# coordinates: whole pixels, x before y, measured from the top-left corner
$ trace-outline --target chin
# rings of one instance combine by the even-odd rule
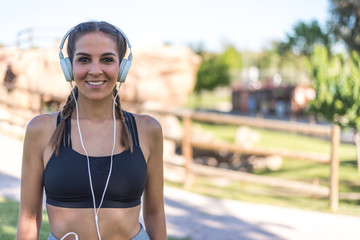
[[[94,101],[99,101],[111,98],[112,100],[112,96],[113,96],[111,92],[111,95],[97,94],[90,94],[85,97],[88,99]]]

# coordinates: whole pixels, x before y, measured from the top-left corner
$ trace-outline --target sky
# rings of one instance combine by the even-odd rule
[[[280,41],[286,39],[286,33],[290,33],[295,23],[299,21],[309,22],[315,18],[323,26],[329,17],[329,0],[130,0],[126,1],[120,0],[63,0],[59,1],[45,0],[2,0],[0,12],[0,44],[15,45],[17,35],[20,31],[30,28],[34,28],[34,41],[43,46],[49,45],[55,39],[61,39],[67,30],[78,23],[90,20],[105,20],[115,25],[123,30],[129,39],[134,49],[139,46],[147,46],[156,44],[169,43],[177,45],[197,45],[202,44],[207,51],[221,51],[225,44],[232,44],[239,50],[246,50],[259,51],[269,45],[271,41]]]

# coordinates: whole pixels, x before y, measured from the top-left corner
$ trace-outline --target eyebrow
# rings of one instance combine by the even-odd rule
[[[82,55],[86,56],[90,56],[92,55],[87,53],[81,52],[79,52],[75,54],[75,56]],[[116,54],[111,52],[106,52],[108,53],[104,53],[100,56],[108,56],[106,55],[118,56]]]

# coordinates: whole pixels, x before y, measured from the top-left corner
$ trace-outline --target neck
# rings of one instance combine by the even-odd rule
[[[112,96],[109,97],[102,100],[91,100],[87,99],[79,94],[77,101],[78,102],[79,112],[79,119],[94,120],[106,120],[113,119],[113,107],[114,101]],[[76,117],[76,110],[75,112],[74,110],[75,116],[73,117]]]

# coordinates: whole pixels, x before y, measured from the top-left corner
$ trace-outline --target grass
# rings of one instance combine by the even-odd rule
[[[251,129],[260,135],[260,141],[253,146],[280,149],[284,149],[302,152],[310,152],[326,154],[330,154],[330,142],[327,140],[291,133],[259,129]],[[328,177],[329,171],[329,166],[326,164],[318,164],[304,160],[284,159],[286,160],[281,171],[267,172],[257,172],[258,174],[269,175],[274,175],[298,179],[303,177],[307,178],[312,176],[321,177]],[[344,144],[340,144],[339,154],[340,166],[340,180],[355,181],[360,179],[360,174],[357,170],[356,149],[355,145],[342,143]],[[223,141],[230,142],[234,142],[236,129],[236,126],[223,125],[195,122],[193,127],[202,129],[207,132],[211,132],[213,136]],[[302,168],[308,169],[305,171],[298,171]]]
[[[2,197],[0,197],[0,239],[3,240],[11,240],[15,239],[16,234],[18,217],[19,211],[19,202]],[[48,238],[50,231],[48,220],[48,218],[45,209],[43,212],[43,223],[41,227],[40,238],[40,240],[44,240],[48,239]]]
[[[212,197],[223,199],[229,199],[247,202],[263,204],[307,210],[325,212],[330,213],[329,204],[329,200],[326,198],[316,198],[296,195],[296,193],[292,196],[290,195],[288,190],[264,186],[259,184],[247,183],[236,181],[232,182],[225,186],[223,185],[219,186],[211,180],[203,177],[196,177],[192,185],[188,190],[192,192]],[[336,214],[343,214],[356,216],[360,216],[360,201],[347,201],[343,200],[339,202],[339,208]],[[166,184],[169,186],[181,188],[181,184],[167,181]],[[280,194],[286,191],[286,195]]]
[[[206,91],[201,94],[197,95],[193,92],[187,99],[187,101],[184,107],[195,109],[201,108],[202,109],[214,109],[214,105],[216,107],[222,104],[230,104],[231,102],[231,95],[224,93],[216,94],[212,94],[214,93]]]
[[[10,201],[10,200],[4,198],[0,198],[0,239],[15,239],[17,222],[18,210],[18,203],[14,201]]]

